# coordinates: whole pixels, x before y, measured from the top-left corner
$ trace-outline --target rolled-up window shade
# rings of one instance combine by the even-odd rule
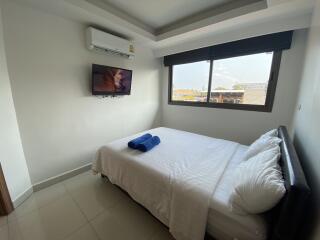
[[[204,47],[206,48],[202,48],[194,50],[183,52],[180,53],[167,56],[164,57],[164,65],[167,66],[179,64],[183,64],[188,63],[202,61],[206,60],[210,60],[210,47]]]
[[[188,63],[206,60],[210,60],[226,58],[239,56],[252,54],[264,52],[279,51],[290,49],[291,47],[293,31],[286,31],[288,32],[283,32],[250,38],[217,45],[175,54],[166,56],[164,58],[164,65],[167,66]]]

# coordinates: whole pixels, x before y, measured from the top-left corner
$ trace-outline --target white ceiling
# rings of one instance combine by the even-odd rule
[[[217,7],[227,3],[234,2],[240,0],[130,0],[132,1],[124,0],[102,0],[106,3],[114,7],[147,25],[154,29],[158,29],[173,23],[177,21],[194,15],[203,11]]]
[[[208,46],[271,33],[306,28],[310,26],[312,12],[314,5],[314,0],[53,0],[9,0],[15,1],[41,9],[81,23],[87,26],[94,26],[131,40],[138,44],[143,44],[153,49],[155,56],[160,57],[175,53]]]

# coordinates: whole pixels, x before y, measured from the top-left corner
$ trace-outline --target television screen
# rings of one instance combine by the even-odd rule
[[[92,94],[95,95],[130,95],[131,87],[132,75],[132,71],[120,68],[113,67],[94,64],[92,66]]]

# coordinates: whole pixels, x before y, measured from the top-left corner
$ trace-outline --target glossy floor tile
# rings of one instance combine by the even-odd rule
[[[15,210],[12,214],[9,215],[8,220],[9,222],[15,220],[16,220],[17,217],[21,217],[35,210],[45,206],[66,195],[66,190],[63,184],[57,184],[37,192],[32,195],[23,203],[17,208]]]
[[[71,195],[87,218],[89,221],[105,210],[115,206],[122,200],[127,197],[119,188],[111,184],[104,178],[98,177],[93,177],[90,173],[86,173],[78,176],[72,179],[68,180],[64,183],[70,195]]]
[[[3,225],[1,226],[0,227],[0,239],[3,240],[8,240],[9,238],[8,225]]]
[[[0,216],[0,227],[6,224],[7,224],[7,216]]]
[[[127,204],[123,203],[113,208],[106,210],[101,214],[90,222],[98,234],[99,238],[103,240],[113,239],[114,240],[129,239],[133,236],[135,236],[135,239],[144,240],[150,239],[158,229],[161,224],[153,217],[141,207],[135,203],[131,204]]]
[[[102,178],[98,175],[94,175],[90,172],[86,172],[58,184],[54,185],[35,193],[7,217],[0,217],[0,239],[3,240],[128,240],[174,240],[166,227],[162,224],[147,211],[133,200],[119,188],[110,183],[106,178]]]
[[[45,207],[36,210],[32,212],[21,217],[18,217],[16,221],[9,222],[9,237],[14,234],[16,235],[15,239],[33,240],[37,239],[50,240],[55,240],[64,239],[71,234],[86,224],[87,221],[82,213],[70,196],[66,196]]]
[[[88,223],[70,236],[65,240],[99,240],[99,239],[96,233],[90,224]]]

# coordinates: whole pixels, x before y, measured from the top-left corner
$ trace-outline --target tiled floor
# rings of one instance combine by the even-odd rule
[[[90,171],[82,174],[50,187],[35,193],[25,202],[15,210],[12,214],[7,217],[0,217],[0,239],[5,240],[98,240],[173,240],[166,227],[117,187],[98,176],[93,176]]]

